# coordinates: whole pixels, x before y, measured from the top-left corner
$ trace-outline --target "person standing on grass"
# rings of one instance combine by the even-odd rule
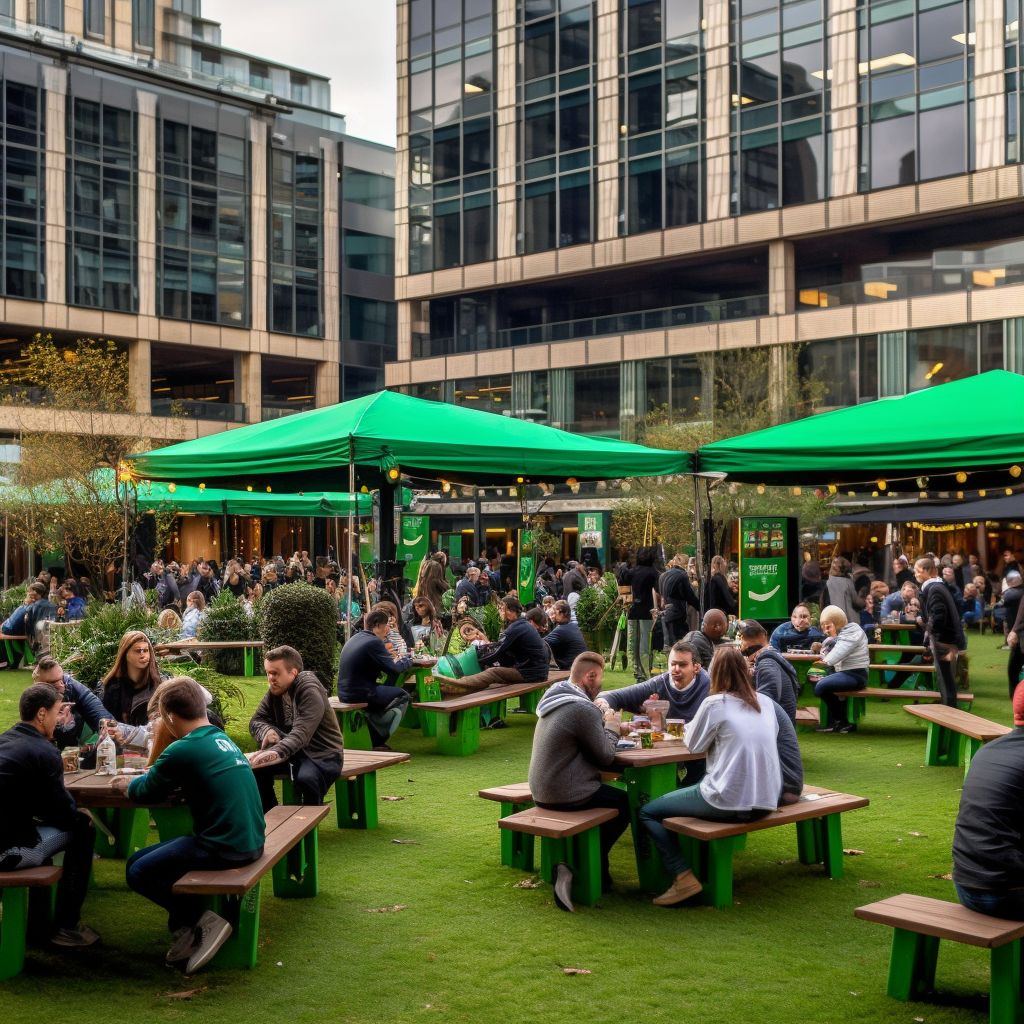
[[[175,940],[166,957],[167,964],[182,965],[189,975],[208,963],[232,933],[231,923],[212,911],[203,911],[203,896],[173,893],[173,886],[188,872],[242,867],[259,859],[264,852],[265,822],[256,780],[246,757],[230,739],[207,719],[205,692],[192,678],[183,676],[169,680],[158,690],[157,709],[162,724],[173,739],[145,775],[133,778],[116,776],[109,785],[143,807],[162,802],[179,789],[193,819],[193,834],[137,850],[126,863],[126,883],[133,890],[168,911],[168,928]]]
[[[686,571],[687,555],[678,552],[672,559],[668,567],[659,577],[657,587],[663,605],[660,615],[663,628],[665,647],[670,649],[686,632],[687,606],[699,611],[699,601]]]
[[[278,804],[274,790],[274,772],[287,770],[296,793],[303,805],[320,806],[332,784],[340,777],[344,747],[343,736],[334,711],[330,706],[327,691],[313,672],[304,670],[301,654],[290,646],[281,646],[266,653],[263,659],[269,687],[250,720],[249,731],[260,747],[260,753],[251,758],[264,812]]]
[[[1020,601],[1016,614],[1006,638],[1006,643],[1010,651],[1007,668],[1011,699],[1014,695],[1024,667],[1024,601]]]
[[[36,682],[25,689],[19,699],[19,721],[0,736],[0,861],[0,872],[43,866],[59,853],[63,853],[63,873],[57,886],[52,943],[65,947],[88,947],[99,941],[98,933],[79,921],[92,867],[95,832],[91,817],[78,811],[74,800],[65,787],[62,760],[53,742],[54,731],[69,709],[54,686]]]
[[[608,859],[610,849],[629,825],[629,798],[625,791],[602,783],[600,774],[612,764],[620,732],[621,714],[609,710],[603,712],[595,701],[601,691],[605,661],[600,653],[586,652],[578,655],[571,667],[569,680],[554,684],[546,691],[537,708],[538,721],[534,736],[529,772],[529,785],[536,806],[553,810],[580,810],[598,808],[615,808],[617,816],[600,825],[600,854],[603,890],[611,889]],[[571,913],[574,909],[571,899],[572,871],[566,863],[555,864],[553,879],[556,906]]]
[[[935,677],[942,696],[942,704],[953,708],[957,706],[956,663],[960,653],[966,649],[967,644],[958,609],[951,591],[938,575],[935,559],[922,557],[915,562],[914,571],[921,588],[920,598],[928,643],[931,649],[935,670]]]

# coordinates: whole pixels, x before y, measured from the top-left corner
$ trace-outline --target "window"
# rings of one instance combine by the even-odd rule
[[[155,44],[155,0],[133,0],[133,27],[134,43],[137,48],[152,50]]]
[[[661,411],[670,423],[701,419],[702,373],[696,357],[686,356],[662,360],[652,360],[638,366],[638,376],[642,373],[644,393],[638,397],[647,398],[645,403],[639,403],[636,410],[638,417]]]
[[[860,375],[858,371],[858,342],[855,337],[811,343],[801,348],[798,357],[798,367],[801,380],[809,383],[816,409],[840,408],[857,404]]]
[[[3,190],[1,195],[3,218],[3,291],[5,295],[34,299],[45,299],[43,256],[45,213],[44,205],[45,139],[43,116],[45,101],[42,90],[6,80],[3,84],[4,104]]]
[[[394,238],[346,229],[344,233],[344,250],[345,266],[351,269],[389,275],[394,275]]]
[[[572,430],[582,433],[619,437],[620,383],[620,364],[573,370],[573,409]]]
[[[196,320],[242,327],[248,322],[248,147],[241,137],[164,119],[161,123],[158,186],[158,283],[160,315],[171,318]]]
[[[397,338],[397,303],[346,295],[343,297],[342,320],[342,339],[367,342],[384,346],[391,350],[395,349]],[[394,355],[389,355],[387,359],[393,359]]]
[[[133,112],[74,97],[67,150],[68,189],[67,210],[68,301],[74,305],[131,312],[137,310],[137,153]]]
[[[84,11],[84,31],[87,36],[101,39],[105,37],[105,8],[106,0],[84,0],[85,4]]]
[[[262,418],[265,421],[315,408],[316,394],[316,368],[314,364],[294,360],[263,356],[261,360],[262,402]]]
[[[58,31],[63,31],[64,15],[64,5],[63,0],[36,0],[36,24],[42,27],[46,27]]]
[[[914,391],[970,376],[978,373],[978,334],[976,325],[966,325],[907,332],[907,391]]]
[[[506,374],[480,378],[456,380],[454,388],[454,405],[471,408],[481,411],[510,415],[512,410],[512,374]]]
[[[270,261],[271,265],[270,314],[271,329],[277,332],[318,337],[324,335],[321,314],[321,290],[323,275],[322,165],[319,155],[299,154],[276,149],[272,153],[272,184],[270,230]]]
[[[395,210],[395,185],[394,178],[346,167],[343,171],[343,197],[345,201],[390,211]]]

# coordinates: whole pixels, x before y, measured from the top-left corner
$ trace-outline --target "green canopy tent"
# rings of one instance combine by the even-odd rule
[[[323,518],[347,516],[353,507],[352,495],[345,492],[276,493],[240,491],[183,485],[141,479],[137,486],[136,508],[141,512],[164,511],[212,515],[285,516]],[[358,493],[355,509],[357,515],[368,515],[372,510],[372,495]]]
[[[908,394],[830,412],[704,445],[696,454],[697,472],[708,475],[724,474],[734,481],[771,484],[848,484],[908,480],[930,475],[932,490],[936,487],[935,477],[954,477],[958,472],[970,473],[971,488],[1014,483],[1010,468],[1024,465],[1024,375],[995,370]],[[992,430],[993,419],[1006,425],[1004,431]]]

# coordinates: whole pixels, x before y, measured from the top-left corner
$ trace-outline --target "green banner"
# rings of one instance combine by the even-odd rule
[[[429,517],[406,514],[402,514],[400,544],[398,555],[399,560],[404,562],[404,577],[414,584],[418,580],[419,567],[429,548],[430,534]]]
[[[780,620],[789,617],[790,584],[789,565],[791,553],[788,549],[790,529],[788,518],[745,518],[740,518],[739,609],[741,618],[751,618],[759,620]]]
[[[583,558],[585,548],[595,548],[597,558],[602,567],[606,567],[606,551],[608,547],[608,542],[610,522],[610,513],[606,511],[578,513],[578,540],[579,550],[576,556],[579,560]]]
[[[536,562],[534,551],[532,531],[520,530],[518,541],[517,591],[520,603],[524,605],[535,601]]]

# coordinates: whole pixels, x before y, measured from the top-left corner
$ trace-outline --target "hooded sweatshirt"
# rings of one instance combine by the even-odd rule
[[[870,654],[867,638],[861,626],[855,622],[848,622],[831,642],[826,641],[822,648],[821,660],[835,671],[845,671],[868,668],[870,663]]]
[[[791,722],[795,722],[799,689],[799,678],[796,670],[782,655],[769,645],[758,652],[754,670],[754,682],[756,690],[767,695],[785,711]]]

